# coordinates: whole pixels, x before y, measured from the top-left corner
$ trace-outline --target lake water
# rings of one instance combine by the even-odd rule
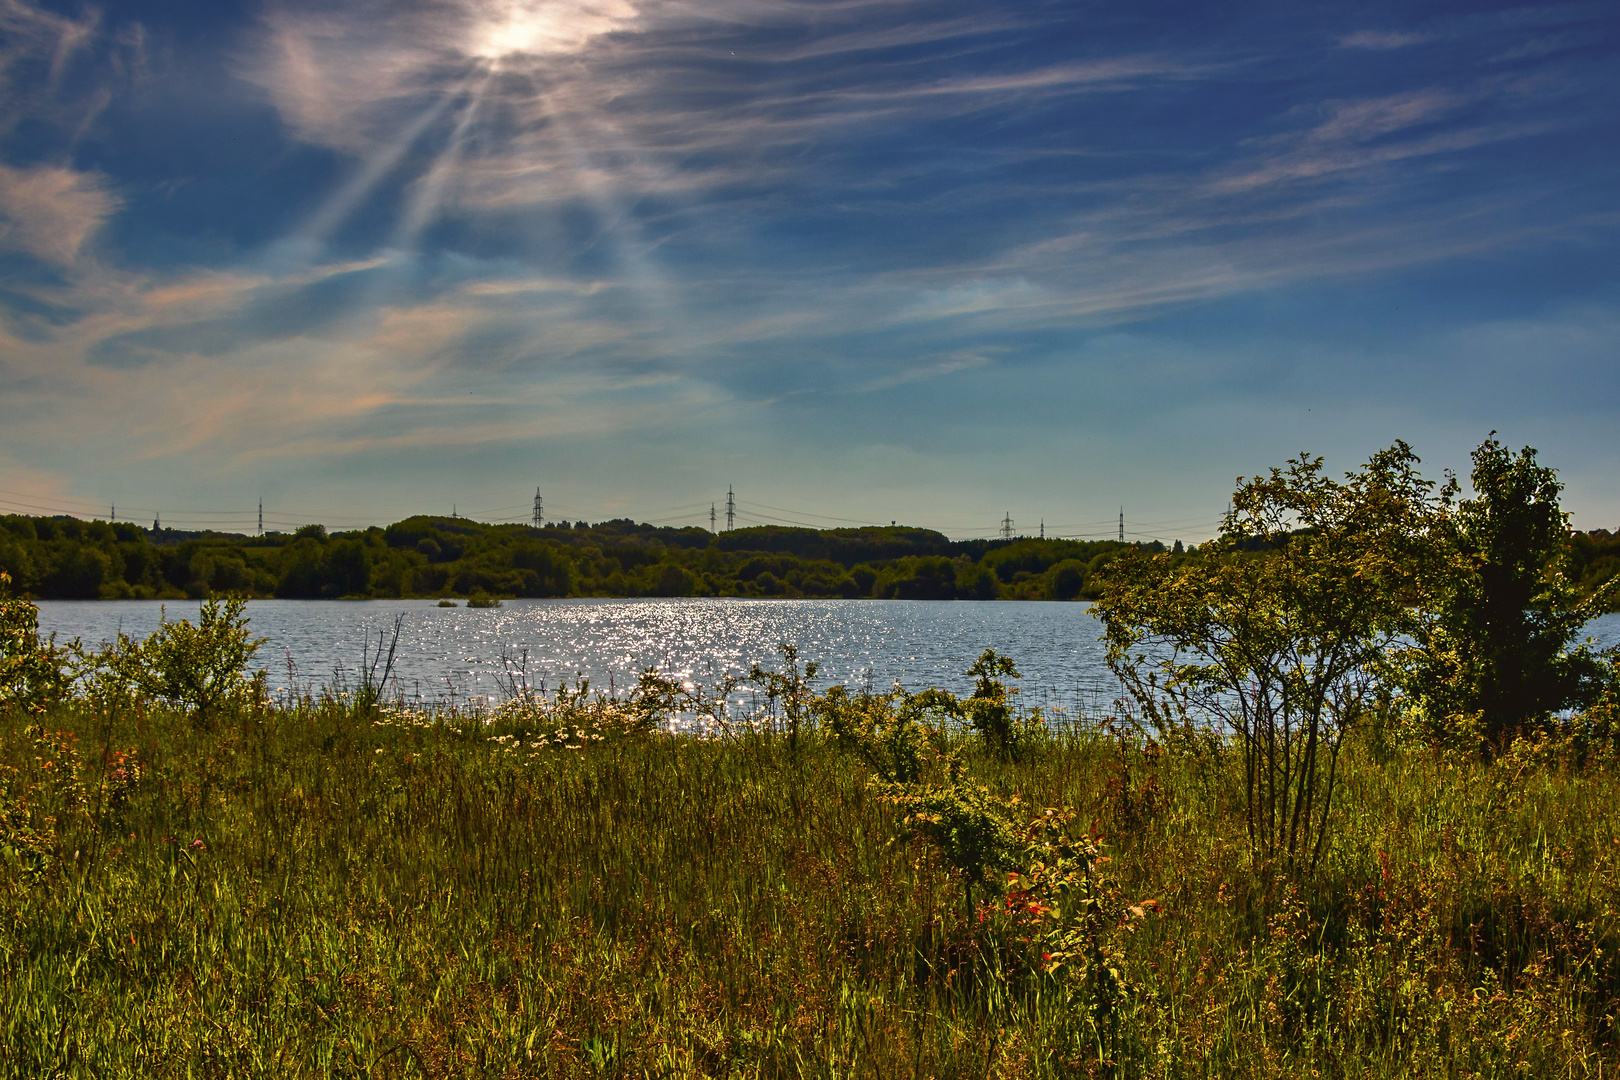
[[[587,676],[594,686],[624,688],[647,666],[707,684],[721,672],[743,673],[754,663],[777,666],[776,643],[792,643],[802,659],[822,665],[816,683],[886,688],[896,680],[912,691],[934,685],[960,694],[972,689],[964,671],[987,646],[1013,658],[1022,673],[1023,703],[1095,715],[1106,709],[1118,690],[1104,663],[1100,627],[1086,603],[839,600],[692,599],[510,600],[497,609],[438,608],[433,601],[251,601],[247,609],[255,635],[267,638],[255,663],[269,672],[271,687],[353,685],[361,667],[402,618],[391,687],[408,698],[431,702],[500,699],[517,668],[530,685],[551,687]],[[164,604],[141,601],[41,601],[40,630],[96,646],[122,632],[143,638],[158,627]],[[1595,620],[1586,631],[1602,645],[1620,644],[1620,613]],[[167,617],[196,619],[195,603],[169,601]]]
[[[816,683],[886,688],[897,679],[910,690],[936,686],[964,694],[972,687],[964,672],[987,646],[1012,657],[1021,671],[1024,704],[1090,708],[1110,702],[1118,688],[1104,665],[1101,628],[1084,603],[727,599],[726,598],[507,600],[499,609],[438,608],[435,601],[250,601],[247,609],[254,635],[266,638],[255,663],[269,672],[271,687],[354,684],[359,670],[392,635],[395,618],[403,618],[391,685],[408,699],[438,702],[501,697],[519,667],[529,684],[550,686],[588,676],[594,687],[623,689],[649,666],[706,684],[722,673],[745,673],[751,664],[779,667],[778,642],[795,645],[801,659],[821,665]],[[143,638],[158,627],[164,604],[141,601],[40,601],[40,630],[95,645],[124,633]],[[169,601],[167,617],[197,619],[195,602]]]

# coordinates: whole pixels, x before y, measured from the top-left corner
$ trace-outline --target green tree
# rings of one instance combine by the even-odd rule
[[[958,569],[956,580],[956,591],[959,598],[978,600],[993,600],[999,595],[996,574],[989,568],[981,564],[970,564]]]
[[[1340,483],[1322,474],[1321,459],[1302,455],[1266,476],[1239,483],[1231,513],[1211,554],[1195,560],[1137,550],[1110,565],[1094,612],[1105,623],[1109,667],[1120,677],[1144,721],[1169,738],[1192,723],[1212,723],[1236,735],[1244,760],[1246,818],[1255,854],[1293,867],[1319,858],[1328,830],[1337,761],[1344,735],[1369,708],[1386,672],[1388,655],[1415,629],[1411,601],[1433,554],[1428,534],[1435,512],[1433,485],[1419,478],[1411,448],[1398,442]]]
[[[1072,600],[1078,598],[1086,582],[1087,574],[1086,564],[1078,559],[1065,559],[1052,567],[1048,573],[1047,594],[1050,599],[1059,600]]]
[[[326,581],[323,592],[332,596],[364,596],[368,595],[371,560],[369,551],[359,539],[347,538],[332,542],[327,549],[323,570]]]
[[[1448,559],[1434,580],[1431,598],[1415,651],[1409,685],[1427,723],[1438,730],[1477,729],[1488,745],[1498,744],[1565,707],[1590,704],[1601,694],[1605,667],[1587,648],[1568,648],[1582,626],[1610,602],[1620,583],[1611,582],[1583,600],[1568,570],[1570,556],[1569,527],[1559,504],[1560,484],[1553,469],[1537,464],[1535,449],[1525,447],[1516,456],[1494,438],[1495,432],[1472,453],[1474,498],[1455,501],[1460,488],[1454,477],[1442,493],[1446,505],[1438,533]]]

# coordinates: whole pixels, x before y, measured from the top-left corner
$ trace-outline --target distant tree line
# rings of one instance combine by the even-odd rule
[[[10,573],[17,593],[43,599],[202,598],[227,595],[290,598],[382,598],[468,595],[478,590],[511,597],[622,596],[690,596],[1073,600],[1095,598],[1102,583],[1097,572],[1117,557],[1140,547],[1165,553],[1165,545],[1033,538],[953,541],[932,529],[881,527],[822,530],[769,526],[713,534],[699,528],[657,527],[620,519],[591,524],[489,525],[463,518],[417,516],[380,528],[329,534],[319,525],[260,536],[162,529],[61,517],[0,516],[0,568]],[[1620,571],[1620,536],[1597,530],[1570,534],[1571,571],[1588,592]],[[1197,558],[1200,549],[1176,543],[1170,553],[1177,559]]]
[[[329,534],[319,524],[263,536],[144,528],[133,523],[12,516],[0,518],[0,568],[10,572],[17,592],[37,598],[201,598],[224,595],[293,598],[368,598],[466,595],[479,590],[512,597],[624,596],[868,597],[918,599],[1076,599],[1090,596],[1095,572],[1131,544],[1028,539],[954,542],[932,530],[904,527],[822,530],[774,527],[740,529],[716,535],[699,528],[656,527],[621,519],[594,524],[559,522],[544,526],[490,525],[462,518],[418,516],[381,528]]]

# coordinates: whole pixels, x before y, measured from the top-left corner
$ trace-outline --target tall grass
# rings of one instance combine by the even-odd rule
[[[771,733],[712,740],[608,731],[603,738],[540,739],[523,716],[413,718],[331,696],[240,709],[209,730],[160,707],[101,714],[83,702],[0,719],[5,854],[0,903],[0,1073],[11,1076],[1358,1076],[1612,1076],[1620,949],[1620,777],[1608,761],[1577,769],[1513,756],[1488,764],[1356,743],[1346,750],[1338,828],[1317,870],[1293,877],[1252,862],[1242,816],[1241,762],[1213,742],[1168,751],[1088,729],[1025,738],[1013,757],[960,741],[975,776],[1029,811],[1066,807],[1101,837],[1117,899],[1136,910],[1108,924],[1105,953],[1119,965],[1107,1010],[1082,1008],[1062,977],[1042,969],[1039,941],[1000,897],[964,911],[962,884],[869,788],[864,767],[810,727],[795,750]]]

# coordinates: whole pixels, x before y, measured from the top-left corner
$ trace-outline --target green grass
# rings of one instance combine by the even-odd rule
[[[1347,752],[1333,846],[1316,872],[1291,880],[1251,864],[1231,761],[1149,753],[1094,733],[1035,738],[1014,763],[969,752],[975,777],[1029,809],[1067,807],[1103,835],[1112,886],[1122,904],[1157,900],[1161,911],[1109,925],[1103,945],[1122,960],[1111,1012],[1039,968],[1040,939],[996,902],[966,912],[960,883],[870,790],[861,765],[811,731],[793,758],[782,738],[611,737],[578,749],[514,747],[511,724],[375,722],[376,713],[328,699],[242,713],[208,731],[162,708],[96,715],[83,703],[0,720],[5,855],[0,885],[0,1073],[10,1076],[1421,1076],[1601,1076],[1620,1066],[1614,1027],[1620,981],[1620,773],[1607,761],[1580,770],[1513,759],[1489,765],[1358,745]],[[30,721],[76,735],[76,754],[24,734]]]

